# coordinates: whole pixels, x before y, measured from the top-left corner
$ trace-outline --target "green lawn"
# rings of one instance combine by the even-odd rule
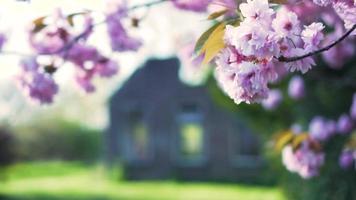
[[[13,166],[8,169],[6,181],[0,181],[0,199],[19,200],[112,200],[117,200],[121,199],[128,200],[217,200],[283,200],[282,196],[279,190],[275,188],[257,187],[245,186],[234,184],[204,183],[184,183],[172,181],[156,181],[130,182],[109,178],[103,167],[86,167],[82,165],[74,163],[48,162],[50,163],[42,163],[22,164]]]

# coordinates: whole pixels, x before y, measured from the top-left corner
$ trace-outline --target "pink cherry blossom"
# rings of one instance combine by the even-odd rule
[[[107,58],[103,57],[96,62],[94,66],[94,69],[97,74],[102,77],[112,77],[113,75],[117,74],[118,70],[118,66],[117,62],[114,61]]]
[[[350,115],[353,120],[356,120],[356,93],[354,93],[352,101],[352,104],[350,110]]]
[[[306,27],[305,25],[304,29],[301,34],[302,34],[302,38],[304,42],[304,47],[310,51],[314,50],[318,48],[318,46],[323,39],[324,37],[322,31],[324,29],[324,25],[321,23],[315,23],[315,22]]]
[[[275,110],[280,104],[282,102],[283,96],[280,90],[276,89],[272,90],[271,89],[268,93],[268,97],[262,101],[262,106],[267,110]]]
[[[333,8],[334,8],[336,12],[344,22],[345,26],[346,29],[350,29],[352,26],[356,24],[356,6],[355,1],[351,0],[339,0],[334,2],[333,4]],[[353,34],[356,34],[356,31],[353,31]]]
[[[263,25],[270,23],[272,19],[271,18],[274,13],[274,12],[269,6],[268,0],[247,0],[247,3],[241,3],[239,7],[242,15],[247,19],[244,19],[250,22],[257,22],[255,21],[265,24]]]
[[[129,35],[122,22],[122,21],[126,16],[127,18],[127,5],[126,1],[122,0],[114,0],[116,1],[111,1],[108,7],[106,19],[107,27],[107,31],[109,36],[110,42],[111,47],[113,51],[123,52],[124,51],[136,51],[142,45],[141,41]]]
[[[7,37],[4,33],[0,33],[0,49],[1,51],[3,47],[7,40]]]
[[[303,73],[305,73],[311,69],[313,65],[316,65],[312,57],[307,57],[303,59],[302,59],[289,63],[286,64],[286,65],[291,72],[299,71]],[[292,48],[288,54],[286,55],[291,57],[304,55],[305,54],[309,52],[304,49],[300,48]]]
[[[271,32],[258,24],[254,23],[249,23],[244,20],[238,27],[228,26],[226,28],[225,37],[225,41],[229,44],[233,46],[245,56],[255,56],[266,57],[270,58],[273,54],[276,49],[275,41],[272,37]]]
[[[283,38],[287,37],[294,38],[299,34],[300,30],[300,23],[296,14],[295,13],[290,11],[285,8],[278,9],[276,17],[272,22],[272,26],[274,30],[279,37]]]
[[[342,134],[346,134],[350,132],[351,130],[352,132],[353,127],[353,123],[351,119],[347,114],[344,114],[340,116],[338,122],[337,126],[338,130],[338,132]]]
[[[185,10],[197,12],[204,12],[206,11],[208,6],[211,1],[212,0],[172,0],[172,2],[174,5],[176,7],[180,9]]]
[[[355,150],[348,149],[344,149],[341,153],[339,159],[339,164],[342,169],[347,169],[353,166],[356,161],[356,160],[353,156],[354,152],[356,152]]]
[[[288,170],[292,172],[298,173],[302,178],[308,179],[317,176],[319,173],[320,168],[324,163],[324,159],[325,155],[321,152],[316,152],[310,148],[310,142],[308,141],[304,141],[301,146],[301,147],[294,151],[293,150],[292,146],[290,145],[285,146],[282,151],[282,159],[283,163],[287,169]]]
[[[312,138],[316,140],[323,141],[324,141],[328,139],[334,134],[335,128],[335,123],[332,121],[328,121],[325,119],[319,116],[317,116],[313,118],[309,125],[309,133],[311,137]]]
[[[298,76],[293,76],[289,83],[288,89],[288,93],[291,98],[298,100],[304,97],[305,95],[305,87],[304,82],[302,77]]]
[[[267,83],[273,81],[268,78],[274,78],[277,76],[275,71],[273,70],[272,66],[264,64],[258,64],[239,60],[234,63],[232,59],[239,57],[235,50],[230,50],[234,48],[227,48],[220,53],[216,60],[217,66],[215,73],[217,79],[220,86],[227,95],[229,96],[238,104],[242,102],[251,103],[256,102],[260,102],[268,96],[268,90]]]
[[[58,92],[58,86],[51,75],[43,71],[40,71],[39,66],[34,57],[29,57],[31,58],[27,58],[21,62],[22,69],[21,73],[17,77],[18,85],[24,92],[27,95],[33,100],[41,104],[49,104],[53,102],[54,97]]]

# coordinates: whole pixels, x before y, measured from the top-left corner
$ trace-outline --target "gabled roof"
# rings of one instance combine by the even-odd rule
[[[149,100],[152,97],[157,98],[157,96],[161,96],[162,98],[167,95],[176,95],[174,94],[182,95],[186,92],[193,94],[197,92],[200,93],[206,93],[205,88],[201,86],[195,87],[189,86],[180,81],[178,74],[179,66],[179,62],[175,57],[170,59],[160,60],[150,60],[141,68],[137,70],[111,98],[111,103],[114,104],[121,101],[125,99],[145,99]]]

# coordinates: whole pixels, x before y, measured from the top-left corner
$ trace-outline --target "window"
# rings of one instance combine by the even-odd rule
[[[200,123],[196,122],[184,122],[181,124],[180,131],[180,138],[181,144],[180,149],[180,153],[184,159],[190,159],[190,160],[198,158],[202,155],[203,151],[203,129]]]
[[[178,151],[180,162],[183,164],[199,164],[203,161],[205,153],[205,139],[204,130],[202,122],[202,116],[200,112],[198,112],[197,106],[193,104],[185,104],[181,107],[181,111],[178,117],[178,126],[179,124],[178,133]]]
[[[251,133],[243,129],[236,129],[230,133],[230,157],[233,164],[234,165],[238,167],[256,167],[260,165],[261,163],[260,151],[260,147],[259,142],[257,137]],[[236,132],[236,130],[238,130],[241,132]]]
[[[129,123],[128,139],[129,137],[128,148],[128,152],[127,152],[131,160],[136,161],[144,161],[149,159],[149,136],[146,124],[144,122],[142,113],[138,112],[132,112],[134,113],[130,113],[129,120],[128,125]]]

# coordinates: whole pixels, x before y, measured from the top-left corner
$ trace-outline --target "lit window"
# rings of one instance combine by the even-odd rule
[[[180,146],[181,154],[184,158],[185,159],[193,159],[200,158],[203,152],[203,129],[200,123],[194,122],[186,122],[181,124],[180,137],[181,144]]]
[[[202,122],[202,116],[198,109],[196,105],[192,104],[185,104],[180,108],[182,109],[180,114],[178,117],[179,132],[178,139],[178,150],[179,156],[181,163],[186,164],[199,164],[203,161],[205,154],[205,147],[206,149],[205,141],[204,128]]]
[[[136,112],[131,114],[129,118],[130,129],[129,130],[129,140],[130,138],[129,147],[129,152],[128,152],[131,156],[131,160],[142,161],[147,160],[149,157],[149,138],[148,131],[146,125],[143,120],[143,117],[141,113]]]

